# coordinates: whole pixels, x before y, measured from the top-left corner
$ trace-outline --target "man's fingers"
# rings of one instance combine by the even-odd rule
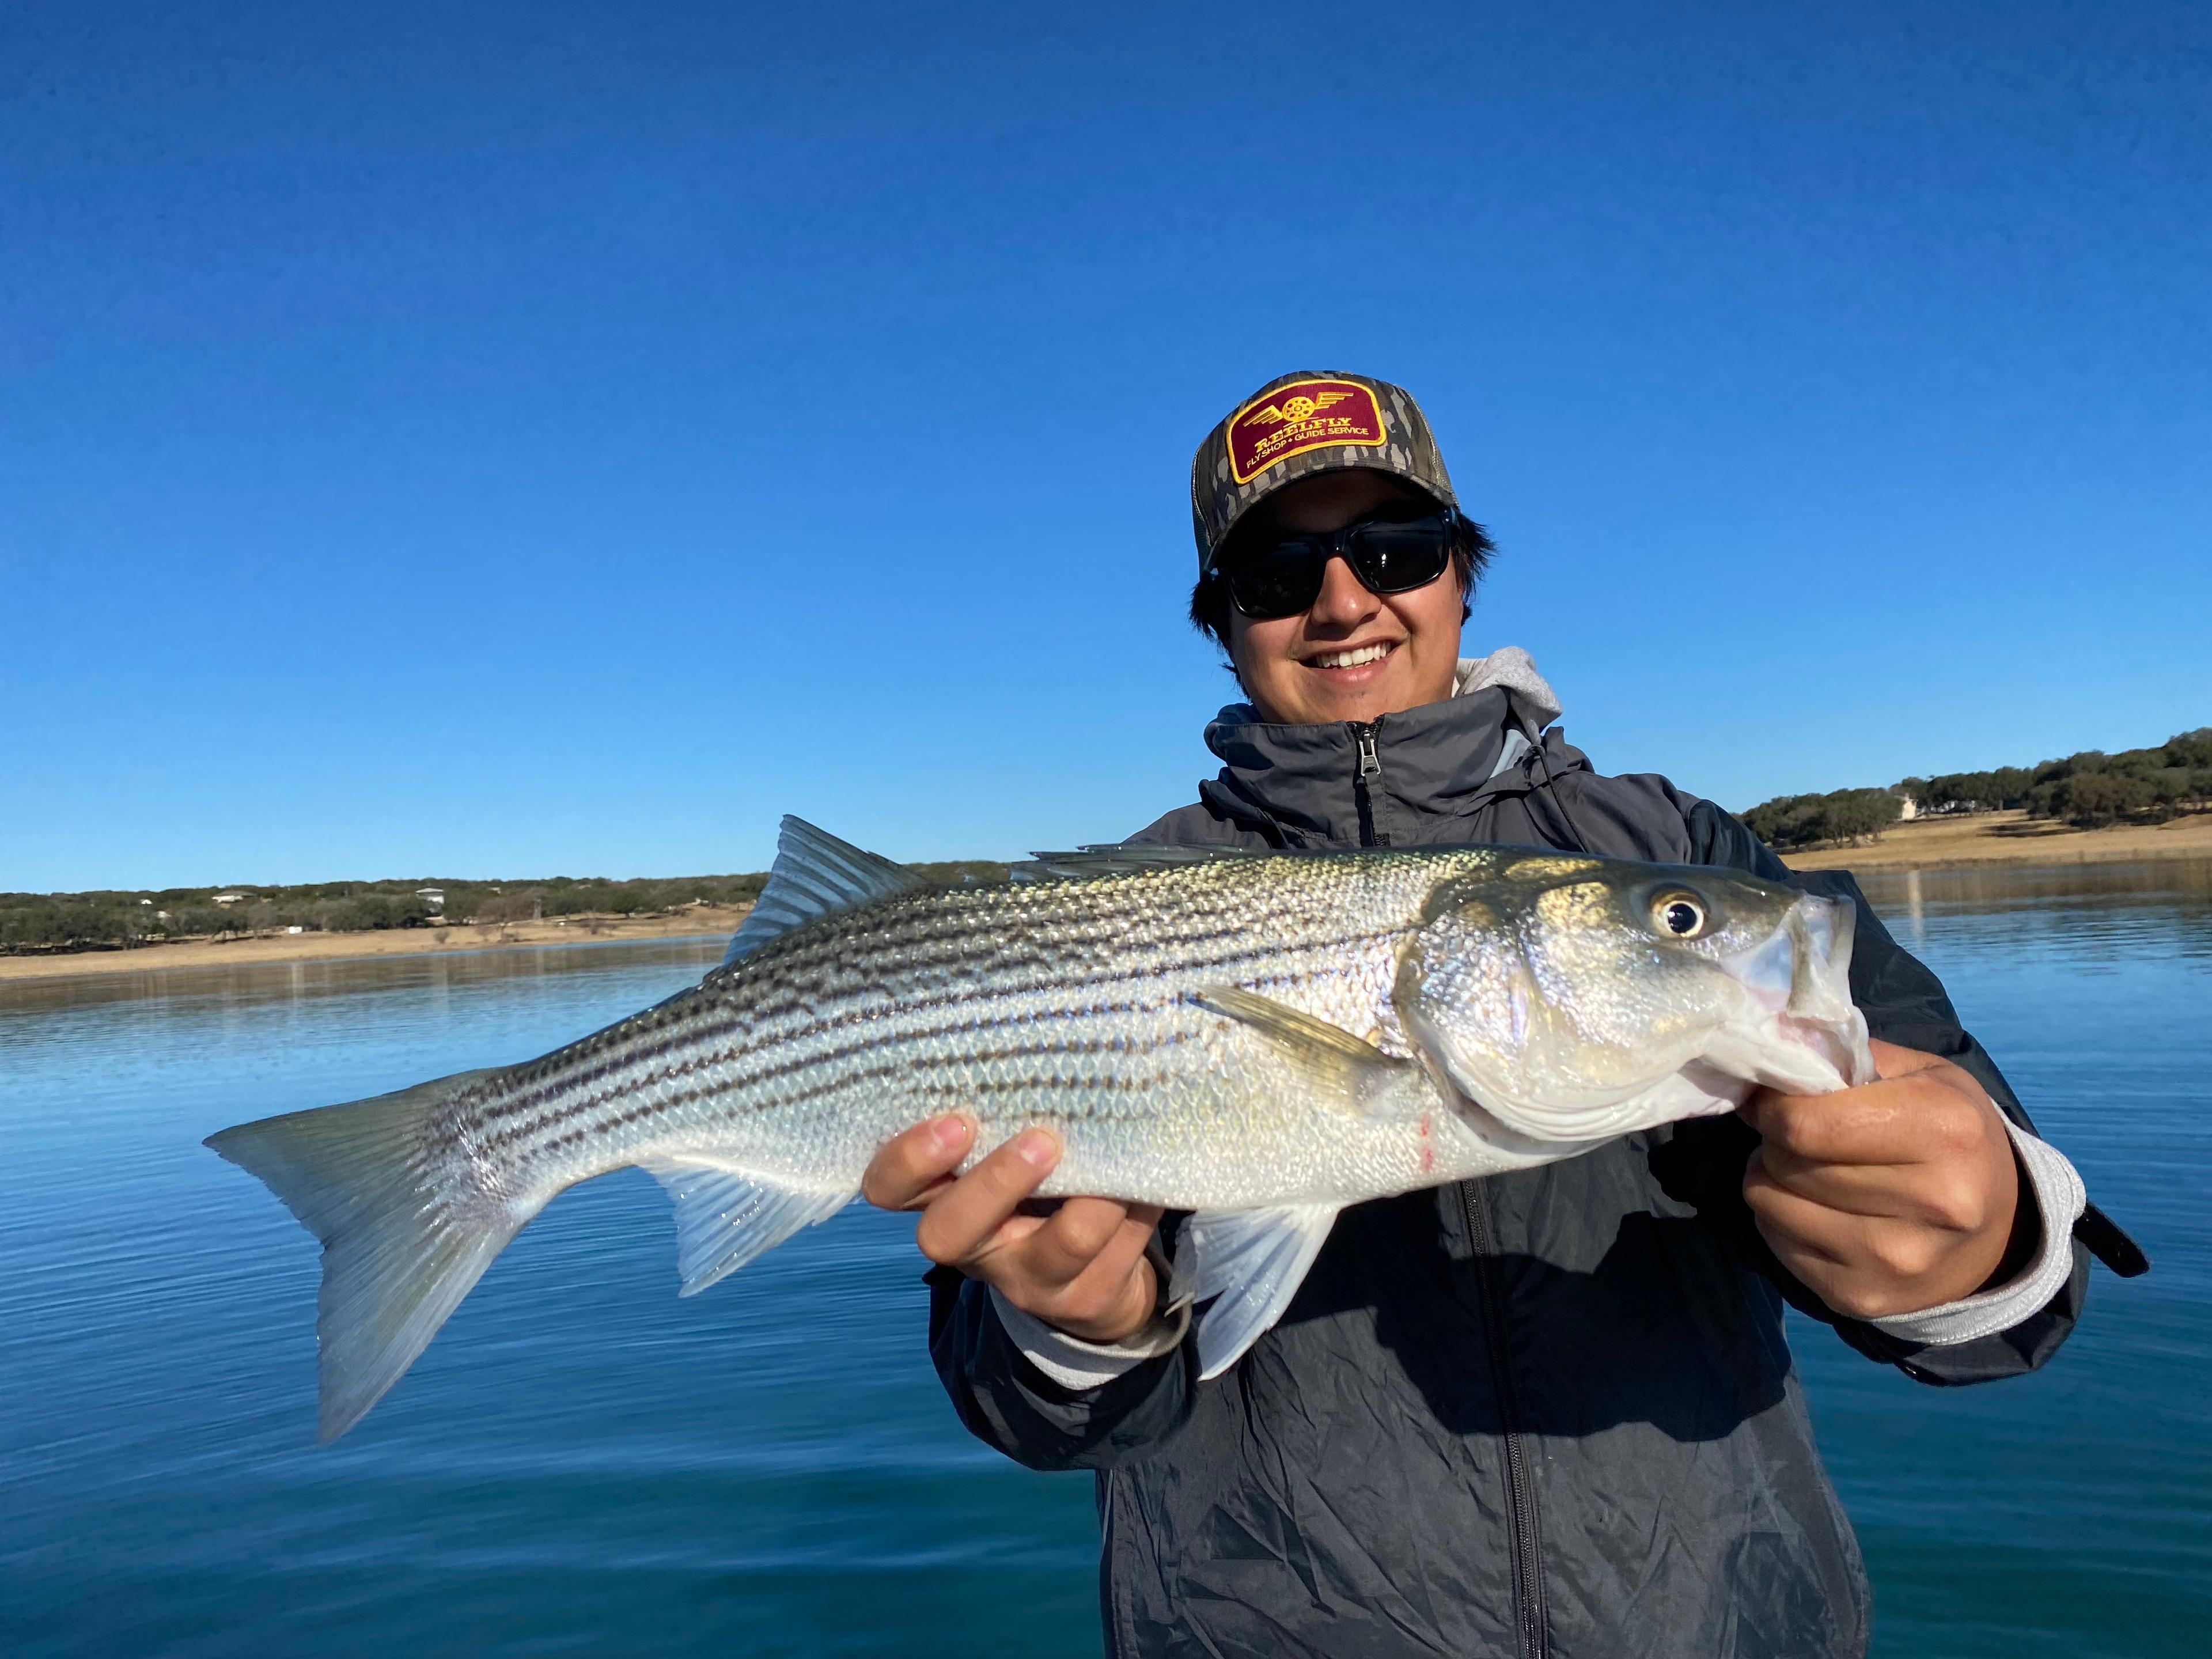
[[[1877,1081],[1820,1097],[1795,1097],[1764,1091],[1746,1103],[1742,1114],[1759,1132],[1761,1143],[1747,1166],[1742,1194],[1777,1256],[1837,1311],[1859,1317],[1937,1305],[1977,1290],[2002,1264],[2019,1206],[2020,1170],[2002,1116],[1972,1076],[1943,1058],[1876,1043]]]
[[[1127,1206],[1114,1200],[1076,1196],[1060,1203],[1024,1244],[1024,1268],[1036,1279],[1048,1282],[1062,1282],[1073,1279],[1115,1239],[1127,1218]]]
[[[1918,1072],[1953,1067],[1953,1064],[1938,1056],[1876,1038],[1869,1038],[1869,1053],[1875,1062],[1877,1079],[1886,1079],[1912,1075]]]
[[[1145,1253],[1161,1213],[1156,1206],[1126,1206],[1115,1200],[1071,1200],[1066,1208],[1085,1207],[1053,1237],[1058,1214],[1028,1241],[1028,1248],[1008,1252],[1020,1256],[1024,1291],[1032,1299],[1024,1305],[1046,1321],[1088,1340],[1115,1340],[1142,1324],[1151,1316],[1158,1289]]]
[[[1152,1306],[1153,1279],[1144,1254],[1162,1213],[1160,1207],[1084,1196],[1043,1204],[1032,1196],[1060,1158],[1060,1143],[1048,1129],[1030,1129],[992,1152],[963,1175],[953,1176],[972,1146],[976,1128],[966,1119],[951,1115],[914,1127],[879,1147],[863,1178],[863,1194],[870,1201],[887,1209],[921,1209],[915,1242],[925,1256],[989,1282],[1015,1305],[1088,1339],[1114,1340],[1142,1323]]]
[[[878,1149],[864,1174],[861,1194],[871,1204],[890,1210],[911,1210],[927,1202],[933,1193],[950,1184],[953,1174],[974,1139],[975,1125],[959,1114],[948,1114],[927,1121],[894,1137]]]
[[[1013,1138],[930,1200],[916,1230],[916,1243],[927,1257],[943,1265],[965,1263],[988,1243],[1057,1163],[1060,1146],[1049,1130],[1030,1129]],[[1024,1218],[1026,1224],[1040,1228],[1050,1224]]]
[[[1161,1212],[1155,1206],[1127,1205],[1115,1200],[1084,1197],[1069,1199],[1024,1243],[1023,1265],[1040,1281],[1070,1283],[1102,1266],[1104,1274],[1127,1276],[1151,1237]]]
[[[1753,1155],[1742,1188],[1762,1235],[1784,1264],[1840,1314],[1863,1319],[1928,1307],[1971,1291],[1980,1281],[1979,1273],[1966,1273],[1964,1285],[1930,1289],[1930,1275],[1960,1276],[1950,1270],[1959,1258],[1959,1235],[1913,1220],[1850,1212],[1801,1195],[1777,1182],[1764,1166],[1765,1151]]]
[[[1970,1169],[1946,1161],[1911,1165],[1833,1164],[1799,1158],[1769,1141],[1759,1149],[1764,1174],[1792,1194],[1831,1209],[1869,1218],[1894,1219],[1954,1232],[1975,1232],[1987,1224],[1990,1204],[2002,1196]]]
[[[1753,1097],[1744,1113],[1765,1142],[1802,1160],[1858,1164],[1897,1164],[1921,1162],[1929,1153],[1924,1136],[1917,1133],[1913,1108],[1918,1092],[1909,1086],[1880,1082],[1828,1095],[1793,1096],[1765,1091]]]
[[[1766,1152],[1764,1147],[1752,1155],[1742,1185],[1743,1195],[1769,1243],[1794,1270],[1797,1269],[1796,1255],[1807,1255],[1839,1265],[1863,1252],[1872,1218],[1841,1211],[1798,1194],[1779,1182],[1765,1167]]]
[[[1136,1254],[1117,1261],[1103,1256],[1057,1294],[1048,1312],[1042,1316],[1072,1334],[1092,1340],[1115,1340],[1149,1321],[1157,1301],[1155,1273],[1139,1249]]]

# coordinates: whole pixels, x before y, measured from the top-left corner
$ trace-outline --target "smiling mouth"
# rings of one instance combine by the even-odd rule
[[[1376,642],[1359,647],[1316,653],[1304,659],[1306,666],[1320,669],[1341,669],[1355,667],[1382,660],[1397,648],[1395,642]]]

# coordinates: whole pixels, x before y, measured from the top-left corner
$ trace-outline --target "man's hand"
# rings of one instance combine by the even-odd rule
[[[991,1152],[964,1176],[952,1176],[974,1140],[975,1125],[963,1115],[947,1115],[921,1124],[886,1142],[868,1165],[861,1191],[869,1202],[885,1209],[922,1212],[915,1238],[925,1256],[993,1285],[1012,1304],[1081,1340],[1106,1345],[1131,1336],[1151,1319],[1156,1304],[1155,1274],[1144,1252],[1163,1212],[1158,1207],[1088,1197],[1068,1198],[1046,1214],[1023,1212],[1025,1202],[1058,1161],[1061,1146],[1049,1130],[1031,1128]]]
[[[1837,1312],[1859,1320],[1919,1311],[1984,1289],[2002,1266],[2014,1273],[2026,1264],[2008,1258],[2020,1196],[2015,1156],[1996,1108],[1966,1072],[1938,1057],[1877,1041],[1872,1044],[1878,1081],[1825,1095],[1791,1096],[1762,1089],[1741,1110],[1763,1138],[1747,1170],[1742,1189],[1761,1232],[1783,1263]]]

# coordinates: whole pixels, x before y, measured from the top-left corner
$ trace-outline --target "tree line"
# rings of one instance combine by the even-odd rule
[[[2037,764],[1904,779],[1886,789],[1847,789],[1825,793],[1777,797],[1741,814],[1745,823],[1771,846],[1784,849],[1871,837],[1899,819],[1907,798],[1923,813],[1942,814],[2023,808],[2032,817],[2063,820],[2087,829],[2125,822],[2163,822],[2180,812],[2212,807],[2212,726],[2176,734],[2161,745],[2112,753],[2092,750]]]
[[[565,877],[496,882],[442,878],[45,894],[0,893],[0,953],[118,948],[173,939],[231,938],[285,931],[343,933],[580,916],[665,914],[695,905],[738,906],[754,902],[768,880],[764,872],[738,874],[627,879]],[[911,866],[930,880],[948,884],[1006,878],[1005,863],[957,861]]]
[[[1779,797],[1755,806],[1741,815],[1743,823],[1768,846],[1779,849],[1798,848],[1830,842],[1859,842],[1875,836],[1900,818],[1903,806],[1901,797],[1886,789],[1858,788],[1828,793]]]

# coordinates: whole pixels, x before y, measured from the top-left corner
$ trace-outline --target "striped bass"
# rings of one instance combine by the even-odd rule
[[[871,1156],[893,1134],[950,1109],[977,1122],[969,1164],[1030,1126],[1053,1129],[1065,1150],[1042,1194],[1103,1195],[1195,1212],[1177,1238],[1171,1296],[1196,1302],[1201,1371],[1217,1376],[1282,1313],[1344,1205],[1570,1157],[1616,1135],[1737,1106],[1759,1085],[1814,1093],[1872,1078],[1865,1027],[1848,994],[1851,908],[1734,872],[1490,847],[1281,855],[1140,847],[1042,856],[1007,884],[944,888],[795,819],[785,819],[772,876],[721,964],[695,988],[536,1060],[222,1130],[206,1144],[262,1179],[325,1246],[319,1312],[321,1437],[343,1434],[399,1378],[495,1255],[555,1195],[581,1181],[633,1164],[653,1173],[675,1200],[683,1294],[696,1292],[854,1199]]]

